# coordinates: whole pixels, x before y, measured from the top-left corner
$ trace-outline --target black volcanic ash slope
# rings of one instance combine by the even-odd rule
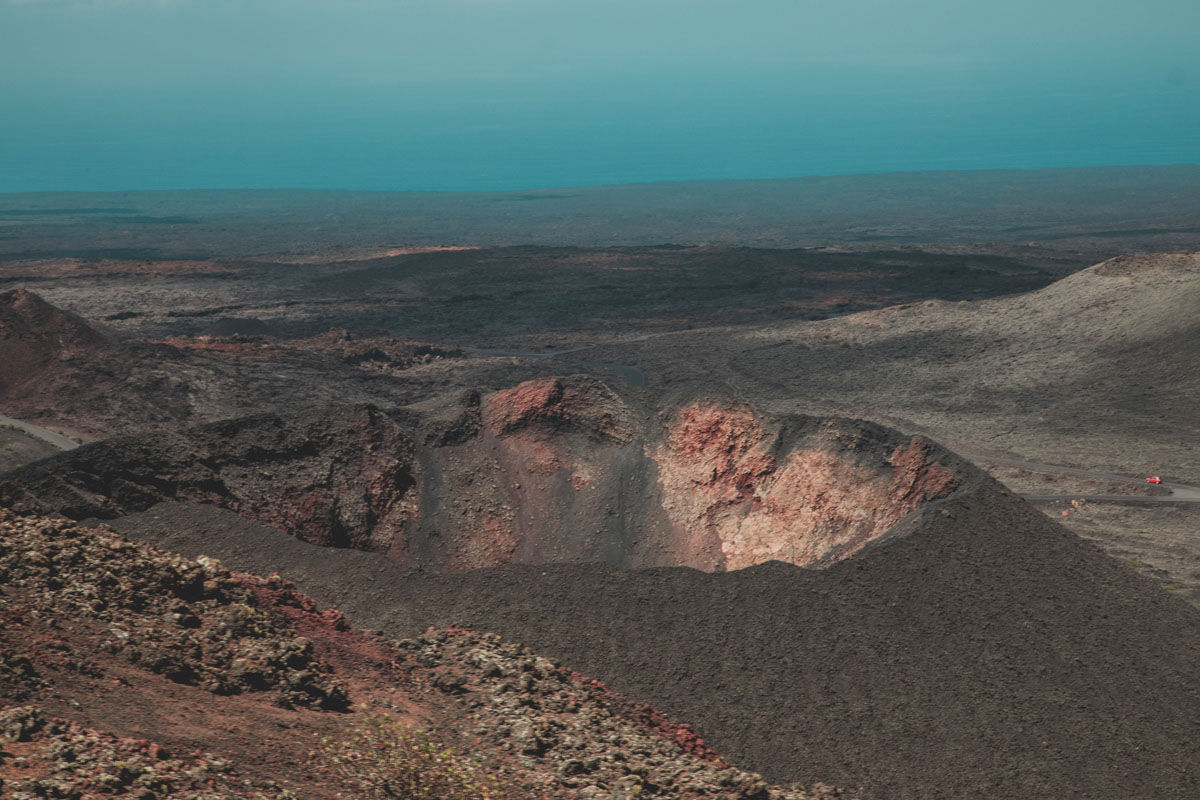
[[[317,548],[214,508],[165,504],[115,522],[127,534],[185,552],[214,554],[236,568],[280,571],[320,601],[339,607],[359,623],[403,635],[450,622],[502,633],[698,728],[710,743],[738,764],[777,780],[821,781],[861,788],[865,799],[974,798],[1124,800],[1130,797],[1193,799],[1200,791],[1200,615],[1002,490],[986,478],[910,519],[907,535],[893,536],[857,558],[817,572],[773,563],[727,573],[705,573],[683,568],[623,570],[597,565],[510,566],[452,575],[412,575],[374,554]]]

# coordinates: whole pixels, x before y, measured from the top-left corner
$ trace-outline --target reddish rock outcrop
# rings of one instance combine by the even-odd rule
[[[774,559],[802,566],[829,563],[849,557],[924,503],[945,497],[956,488],[961,479],[936,461],[941,455],[931,443],[918,437],[889,449],[877,429],[842,420],[828,420],[793,442],[786,424],[775,423],[773,433],[747,408],[695,403],[684,409],[670,426],[664,443],[652,451],[660,470],[664,506],[690,541],[717,540],[724,568],[736,569]]]
[[[632,440],[634,427],[628,407],[612,389],[597,381],[564,381],[560,378],[548,377],[524,382],[512,388],[498,392],[488,400],[484,413],[485,424],[493,435],[500,436],[524,430],[533,430],[551,433],[562,431],[581,432],[593,438],[624,444]]]

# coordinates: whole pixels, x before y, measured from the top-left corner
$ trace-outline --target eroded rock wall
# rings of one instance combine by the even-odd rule
[[[426,439],[436,446],[423,449],[422,517],[409,536],[411,551],[421,554],[422,566],[443,572],[512,563],[547,563],[567,561],[604,561],[625,566],[635,566],[638,533],[647,520],[643,495],[645,460],[641,453],[642,420],[628,404],[610,388],[594,380],[575,377],[535,379],[479,400],[478,421],[470,437]],[[438,412],[444,418],[455,417],[444,409]]]
[[[52,511],[76,518],[112,518],[169,500],[214,504],[316,544],[387,552],[399,540],[415,512],[413,442],[402,427],[380,410],[364,405],[321,415],[287,419],[273,414],[212,424],[182,432],[107,440],[28,466],[0,478],[0,504],[24,511]]]
[[[893,447],[890,433],[876,426],[845,420],[818,421],[794,419],[764,421],[747,408],[695,403],[683,409],[669,425],[664,441],[649,451],[659,466],[664,508],[690,541],[718,540],[724,568],[738,569],[773,559],[801,566],[821,565],[849,557],[924,503],[949,495],[962,479],[937,461],[942,454],[932,443],[918,436]]]

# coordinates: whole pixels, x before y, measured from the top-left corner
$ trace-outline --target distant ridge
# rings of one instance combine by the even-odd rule
[[[17,391],[28,383],[40,380],[44,371],[63,361],[92,359],[113,345],[112,341],[77,316],[49,304],[35,293],[20,288],[0,293],[0,350],[5,358],[0,368],[0,399]]]

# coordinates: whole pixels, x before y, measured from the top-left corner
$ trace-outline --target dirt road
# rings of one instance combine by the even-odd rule
[[[8,426],[12,427],[62,450],[71,450],[78,447],[79,443],[54,432],[19,420],[0,415],[0,426]]]
[[[1121,495],[1103,494],[1097,495],[1073,494],[1021,495],[1028,501],[1084,500],[1088,501],[1136,504],[1200,504],[1200,487],[1164,481],[1159,486],[1170,491],[1170,495]],[[1043,464],[1021,460],[967,454],[968,459],[978,462],[1029,469],[1034,471],[1055,473],[1141,486],[1145,486],[1144,480],[1114,473]]]

